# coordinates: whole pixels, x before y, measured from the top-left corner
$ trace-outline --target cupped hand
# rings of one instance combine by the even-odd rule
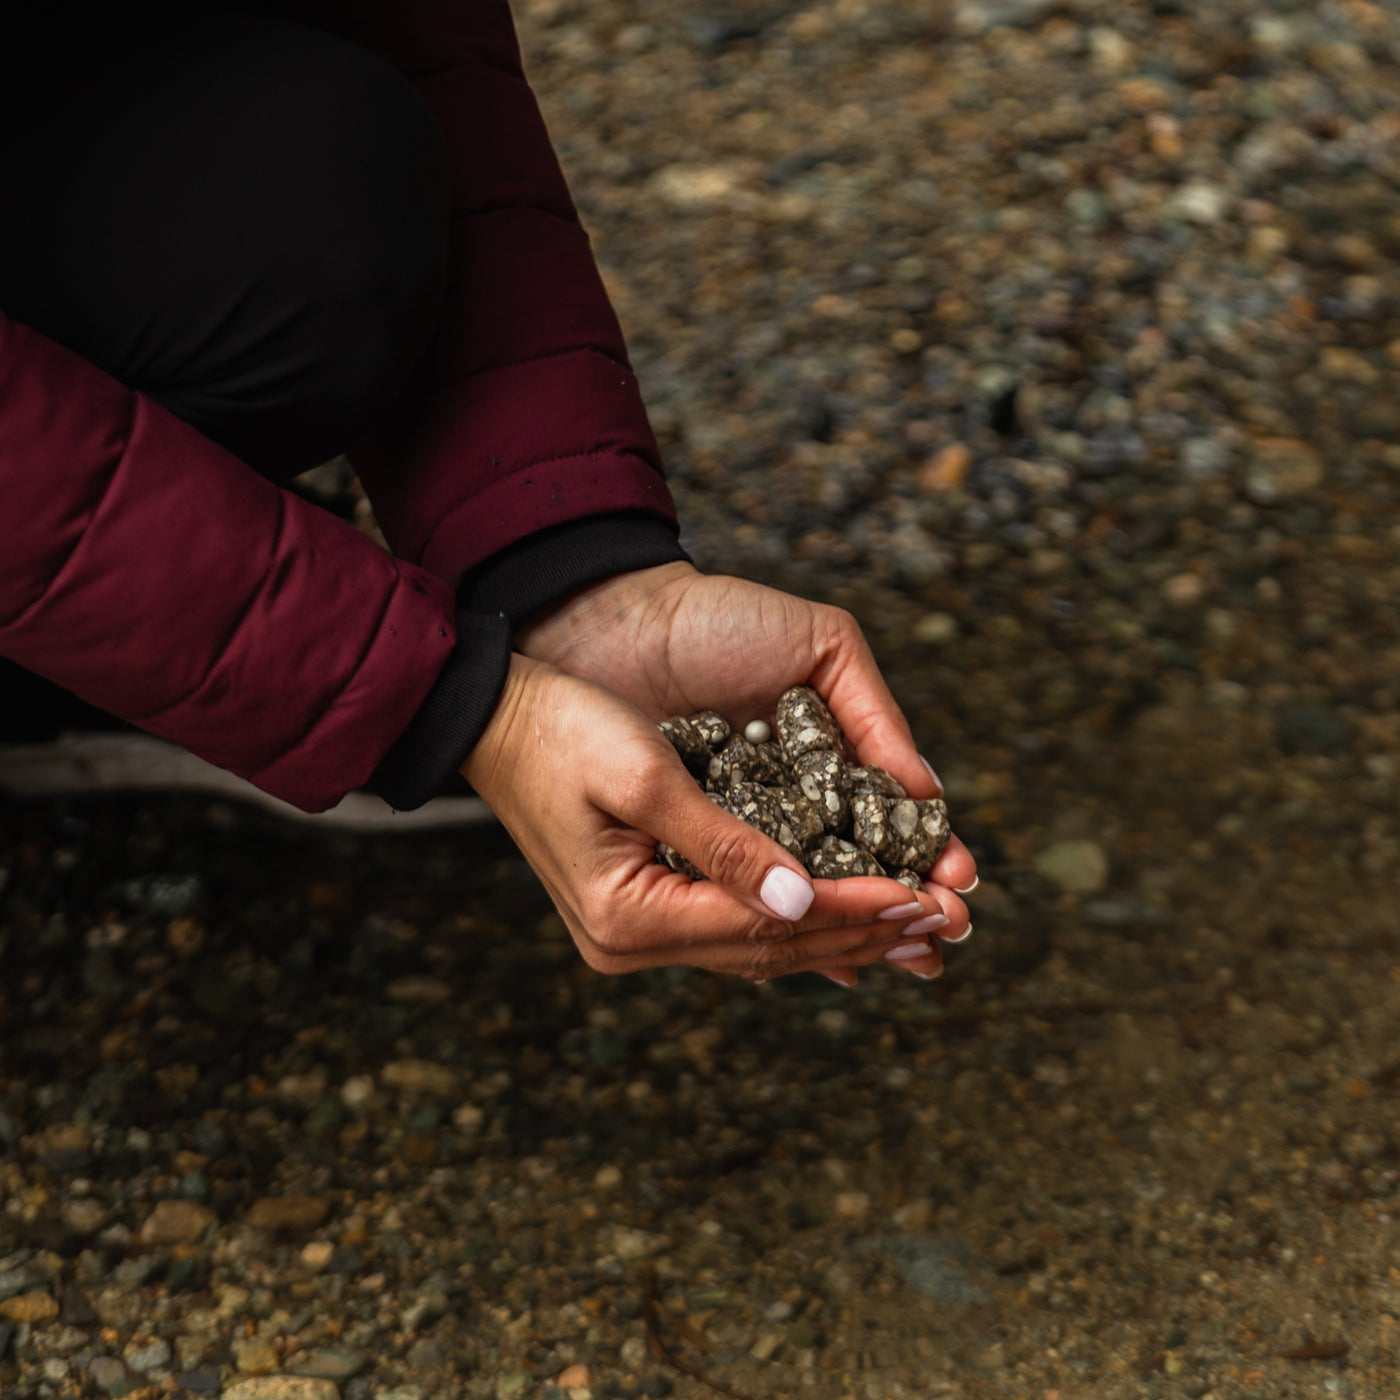
[[[544,662],[516,654],[493,719],[461,771],[498,815],[549,892],[587,963],[612,973],[665,965],[689,965],[760,979],[801,971],[819,971],[846,980],[847,970],[895,953],[916,955],[901,964],[921,973],[939,957],[929,937],[928,919],[941,920],[940,899],[883,879],[813,880],[780,845],[709,801],[651,719],[616,694]],[[653,860],[656,840],[675,846],[710,878],[695,882]]]
[[[940,796],[942,785],[917,749],[907,722],[886,685],[858,624],[850,613],[737,578],[702,574],[684,562],[623,574],[584,590],[517,631],[517,644],[524,653],[603,686],[657,720],[711,707],[741,725],[752,718],[770,718],[778,696],[793,685],[808,684],[823,696],[862,763],[882,765],[916,798]],[[929,874],[932,882],[950,891],[966,891],[976,880],[976,864],[965,846],[954,836]]]

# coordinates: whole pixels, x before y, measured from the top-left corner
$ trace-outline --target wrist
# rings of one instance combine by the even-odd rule
[[[533,615],[515,632],[515,645],[526,657],[561,665],[561,659],[577,648],[586,647],[589,638],[604,630],[636,629],[665,609],[675,594],[701,575],[694,565],[682,560],[623,573],[587,586]]]
[[[507,673],[494,711],[479,739],[460,767],[460,771],[477,793],[491,803],[496,774],[504,773],[508,781],[513,764],[510,755],[512,736],[520,731],[541,679],[554,668],[513,651],[509,658]]]

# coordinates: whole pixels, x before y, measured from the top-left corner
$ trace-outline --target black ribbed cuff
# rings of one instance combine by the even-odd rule
[[[379,763],[366,786],[397,810],[413,810],[435,795],[462,764],[488,725],[505,683],[511,655],[511,627],[504,615],[486,616],[458,610],[456,644],[414,719]]]
[[[673,562],[692,562],[678,542],[676,527],[656,516],[639,510],[583,518],[555,526],[527,537],[502,550],[463,578],[458,591],[458,605],[479,614],[502,614],[516,627],[540,609],[558,602],[583,587],[620,574]]]

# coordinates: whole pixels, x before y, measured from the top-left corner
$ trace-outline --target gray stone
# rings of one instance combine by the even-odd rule
[[[905,1235],[878,1238],[860,1242],[854,1247],[857,1254],[882,1253],[893,1261],[911,1290],[935,1302],[973,1304],[987,1301],[987,1293],[968,1277],[967,1267],[972,1258],[966,1247],[957,1242],[943,1241],[931,1236]]]
[[[126,1393],[129,1388],[126,1384],[130,1379],[127,1369],[120,1359],[109,1356],[98,1356],[93,1359],[87,1369],[89,1375],[97,1386],[108,1394]]]
[[[1055,843],[1041,851],[1032,862],[1034,869],[1051,881],[1064,892],[1082,894],[1093,893],[1103,888],[1107,881],[1109,868],[1107,856],[1098,844],[1089,840],[1069,840]]]
[[[959,0],[954,9],[954,27],[959,34],[968,37],[977,37],[997,27],[1029,27],[1049,17],[1058,7],[1059,0]]]
[[[1254,454],[1246,473],[1245,492],[1249,499],[1260,505],[1270,505],[1307,494],[1320,485],[1324,478],[1324,465],[1321,456],[1307,444],[1295,439],[1271,438],[1261,440],[1254,445]]]
[[[131,1369],[143,1373],[160,1369],[168,1365],[171,1357],[171,1349],[168,1342],[162,1339],[158,1339],[135,1350],[127,1358],[127,1362]]]
[[[324,1378],[341,1384],[359,1374],[369,1363],[368,1353],[352,1347],[330,1346],[304,1353],[288,1368],[297,1375]]]

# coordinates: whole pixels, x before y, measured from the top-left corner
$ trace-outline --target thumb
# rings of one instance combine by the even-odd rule
[[[677,850],[725,891],[762,916],[796,922],[804,918],[816,895],[811,878],[798,861],[775,840],[717,805],[698,787],[673,753],[675,782],[650,785],[646,812],[618,813],[624,820]]]

